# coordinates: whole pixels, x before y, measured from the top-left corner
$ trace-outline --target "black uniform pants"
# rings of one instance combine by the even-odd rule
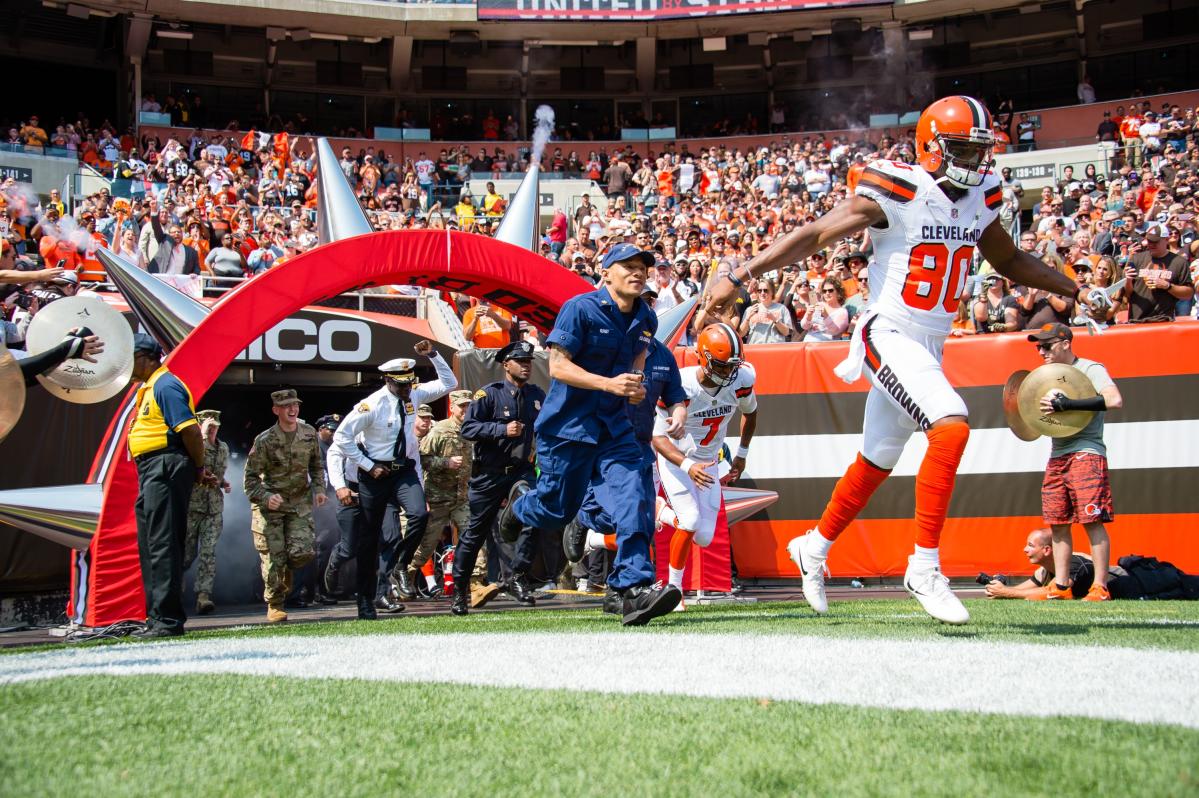
[[[188,508],[197,470],[186,452],[175,450],[163,450],[139,457],[136,461],[139,487],[135,508],[139,557],[145,594],[147,626],[182,630],[187,617],[183,607],[183,564]]]
[[[362,525],[357,550],[357,591],[360,596],[382,596],[387,588],[387,577],[408,548],[414,550],[423,537],[428,518],[424,492],[415,467],[409,467],[396,471],[389,471],[377,479],[360,470],[359,491]],[[401,541],[398,531],[384,540],[383,532],[385,519],[391,506],[405,513],[406,535]],[[381,571],[384,579],[378,579]]]
[[[478,554],[490,534],[500,510],[514,483],[522,479],[532,483],[537,479],[532,464],[508,474],[479,473],[471,478],[468,491],[468,501],[470,518],[466,531],[460,533],[454,557],[453,574],[455,583],[467,584],[474,569]],[[517,575],[524,575],[531,565],[537,550],[538,530],[525,528],[515,543],[511,566],[512,572]]]

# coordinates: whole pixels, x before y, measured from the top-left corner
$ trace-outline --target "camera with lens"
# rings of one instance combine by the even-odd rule
[[[992,581],[996,581],[1007,586],[1008,582],[1008,578],[1002,574],[998,574],[991,576],[984,572],[980,572],[976,577],[975,581],[979,584],[984,586],[988,584]]]
[[[19,292],[14,299],[14,305],[24,310],[28,310],[30,309],[35,298],[34,295],[23,292]]]

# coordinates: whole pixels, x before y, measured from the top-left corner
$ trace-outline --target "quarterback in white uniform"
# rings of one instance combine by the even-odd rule
[[[999,180],[991,171],[994,140],[989,112],[978,100],[955,95],[935,101],[921,114],[916,131],[916,166],[884,160],[871,163],[851,177],[851,196],[828,214],[788,234],[713,289],[708,308],[716,311],[732,301],[742,280],[787,266],[866,228],[876,252],[869,273],[872,299],[856,329],[849,356],[835,371],[848,382],[856,381],[865,365],[871,384],[866,404],[861,452],[837,485],[817,527],[788,543],[788,552],[801,571],[805,599],[819,614],[827,611],[824,580],[825,562],[831,546],[894,468],[910,435],[917,430],[928,436],[928,450],[916,477],[915,515],[916,543],[905,573],[904,586],[931,616],[946,623],[964,624],[970,616],[940,571],[939,542],[960,460],[969,436],[966,407],[941,370],[941,355],[976,247],[996,271],[1017,283],[1086,301],[1073,281],[1046,266],[1033,255],[1019,251],[996,217],[1003,198]]]
[[[676,441],[669,434],[668,418],[660,408],[654,430],[653,445],[658,455],[658,468],[666,503],[659,510],[658,521],[676,528],[670,544],[669,582],[681,590],[684,571],[692,542],[706,548],[712,541],[721,502],[719,459],[730,419],[738,409],[742,414],[739,449],[732,463],[732,473],[739,475],[744,470],[748,447],[756,429],[757,401],[754,393],[755,375],[753,368],[743,360],[741,342],[737,333],[728,324],[720,323],[705,328],[698,337],[696,351],[700,364],[679,370],[683,391],[686,396],[686,418],[683,438]]]

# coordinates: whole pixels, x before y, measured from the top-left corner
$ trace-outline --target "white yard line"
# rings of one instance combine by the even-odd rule
[[[59,650],[0,657],[0,684],[87,675],[135,675],[227,674],[469,684],[501,687],[683,695],[724,698],[745,697],[898,709],[947,710],[1047,717],[1066,707],[1070,715],[1199,728],[1199,653],[1141,649],[958,640],[909,640],[732,634],[644,634],[519,633],[511,634],[405,634],[360,636],[243,638],[117,645]]]

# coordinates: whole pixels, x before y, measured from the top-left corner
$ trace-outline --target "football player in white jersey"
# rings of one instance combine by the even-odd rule
[[[997,218],[1002,200],[1001,180],[993,173],[991,115],[979,101],[962,95],[939,99],[923,111],[916,128],[916,166],[890,161],[874,161],[855,174],[850,197],[828,214],[788,234],[712,289],[708,307],[717,310],[734,300],[739,284],[753,275],[781,269],[866,228],[875,251],[869,274],[871,300],[855,331],[848,358],[834,370],[849,383],[858,379],[865,364],[871,384],[866,403],[861,452],[838,483],[817,527],[788,543],[788,551],[802,573],[805,599],[819,614],[827,611],[824,576],[828,550],[894,468],[911,433],[921,430],[928,438],[928,450],[916,476],[915,501],[916,544],[905,573],[904,586],[931,616],[946,623],[964,624],[970,616],[940,571],[939,542],[957,471],[969,434],[966,405],[948,382],[941,368],[942,351],[976,246],[995,270],[1016,283],[1087,302],[1074,282],[1046,266],[1035,256],[1018,250]]]
[[[695,346],[699,364],[680,370],[683,391],[686,396],[686,418],[683,437],[676,441],[669,435],[668,418],[663,410],[659,410],[654,432],[653,445],[658,454],[658,468],[666,503],[659,509],[658,521],[676,528],[670,545],[669,582],[681,590],[685,566],[693,543],[706,548],[713,539],[722,496],[718,461],[731,417],[739,409],[742,414],[739,449],[732,462],[732,473],[737,476],[744,470],[749,444],[756,430],[757,402],[754,392],[755,372],[743,358],[742,344],[736,331],[729,324],[719,323],[706,327],[699,335]],[[681,600],[676,609],[684,608]]]

